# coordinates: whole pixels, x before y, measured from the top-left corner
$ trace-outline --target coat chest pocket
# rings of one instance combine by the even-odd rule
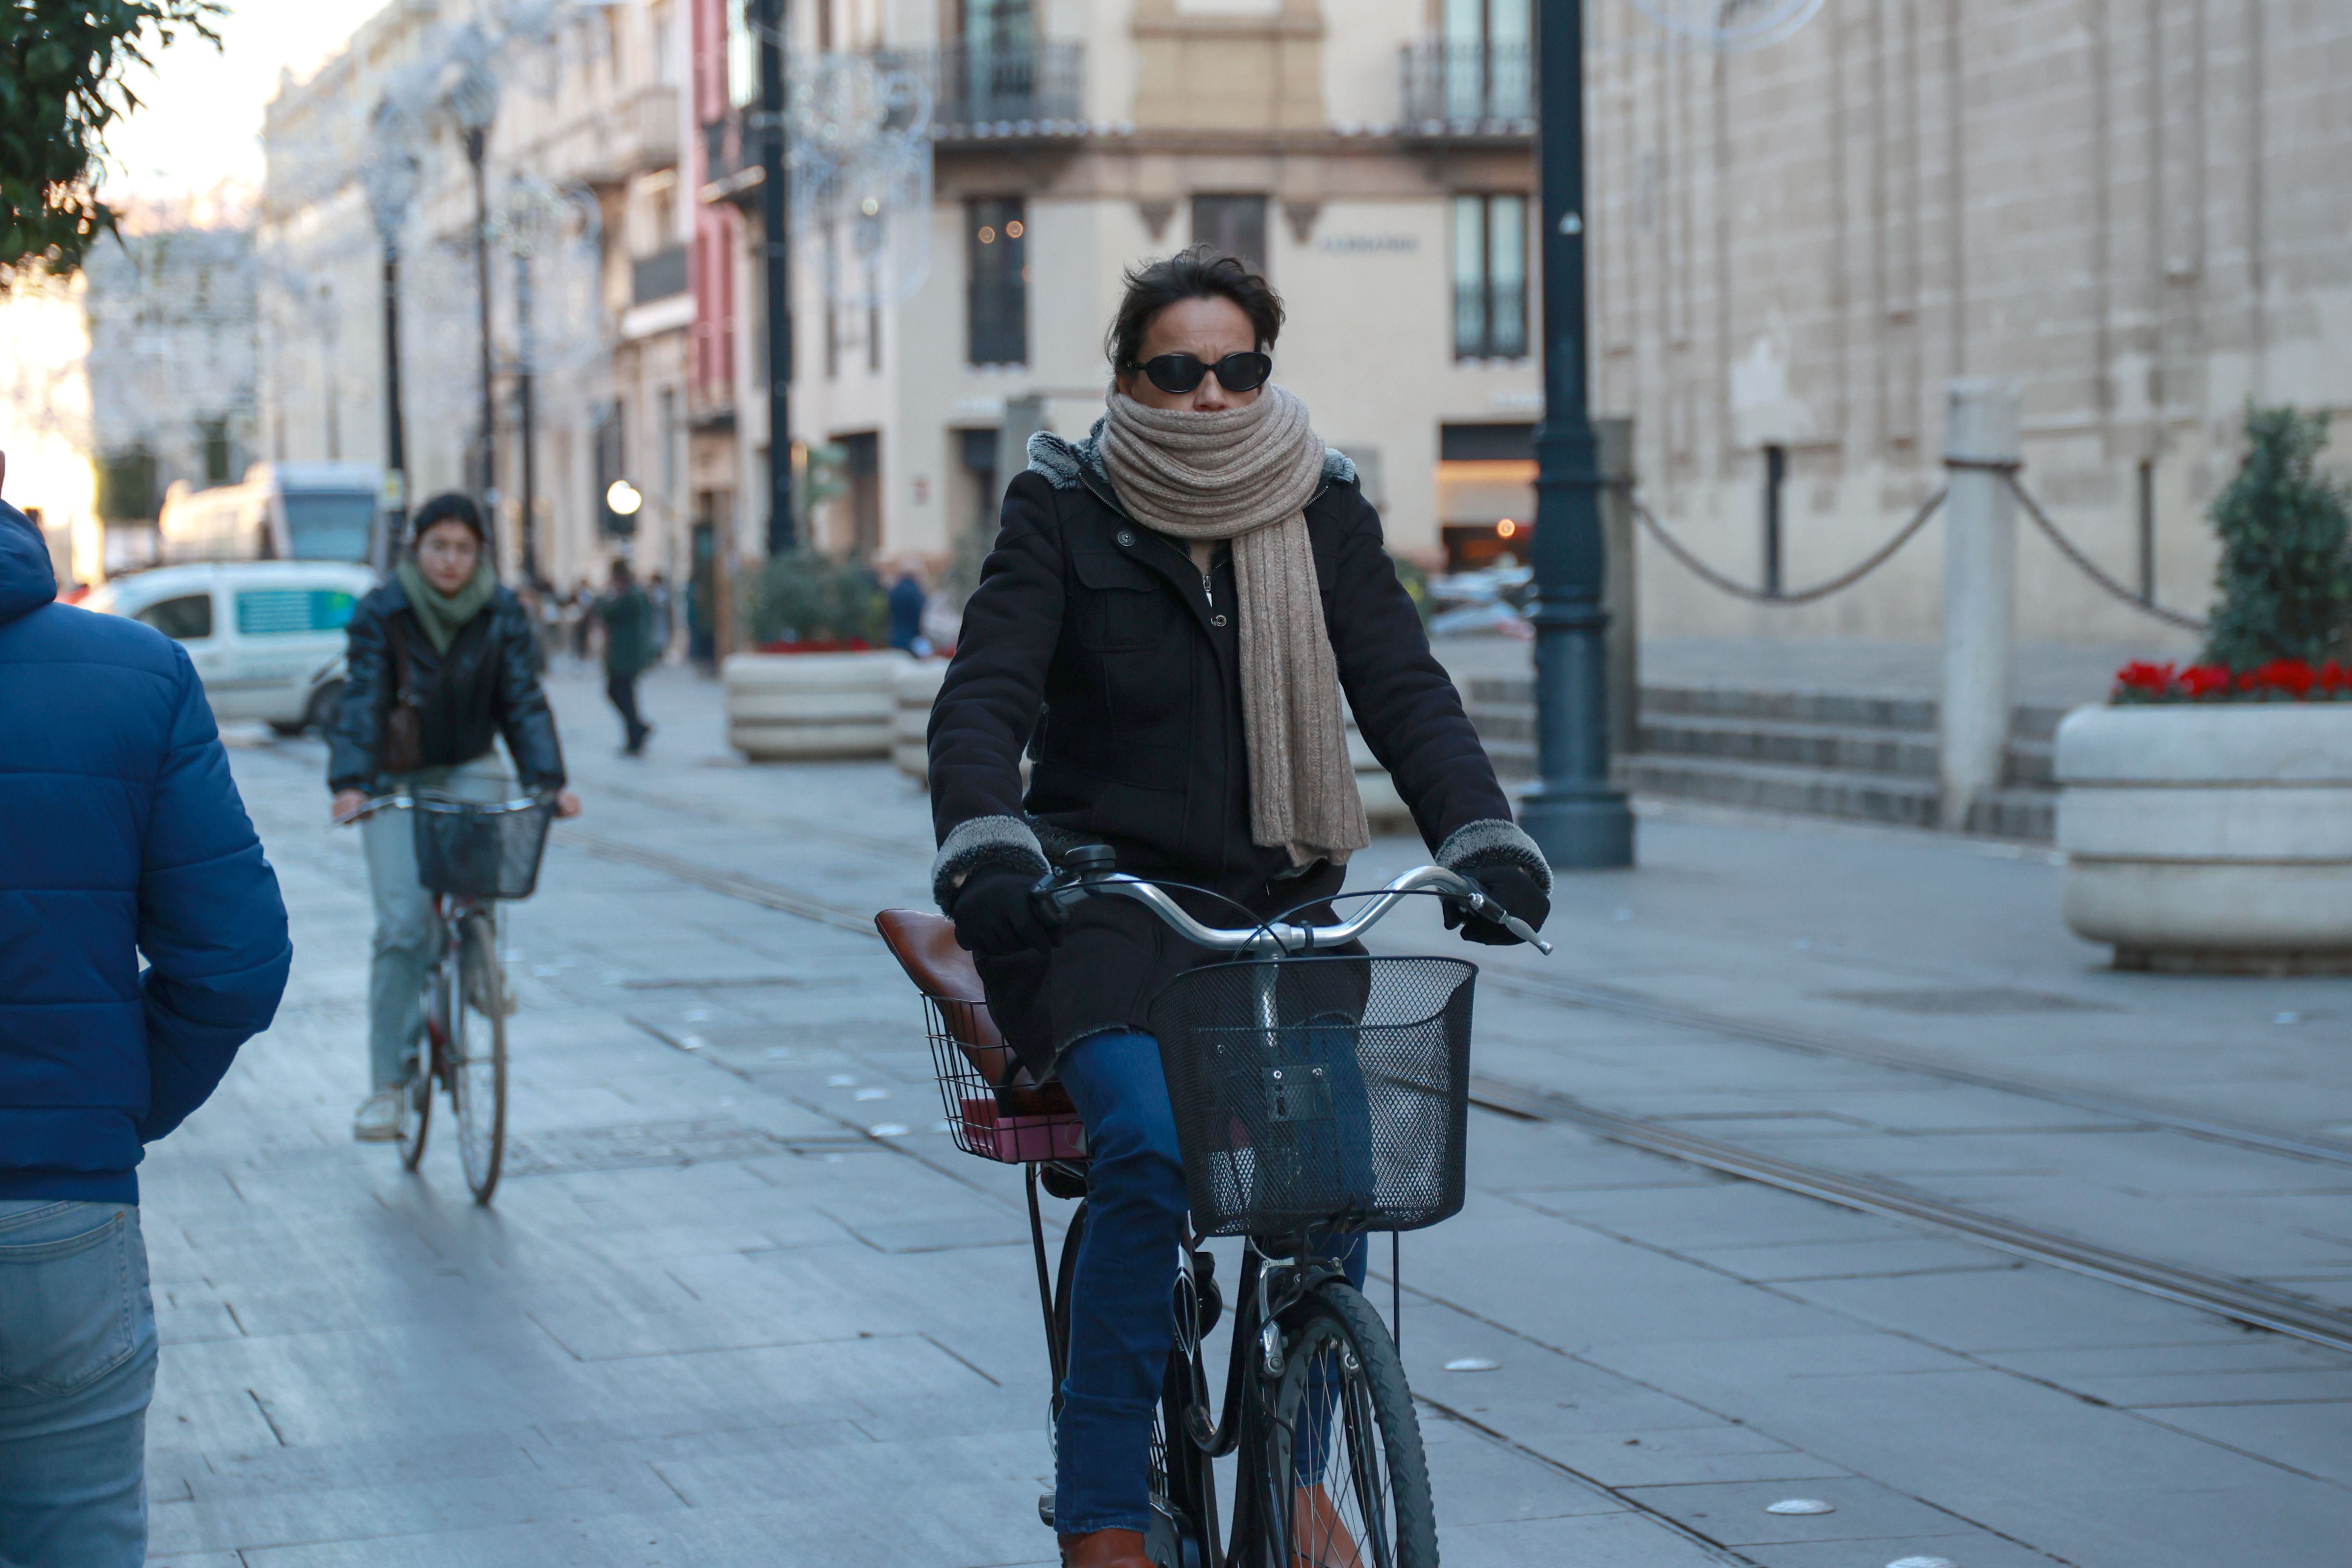
[[[1073,567],[1081,589],[1071,607],[1078,642],[1088,650],[1102,653],[1151,649],[1164,645],[1173,632],[1176,610],[1169,586],[1150,569],[1118,552],[1097,550],[1072,551]]]

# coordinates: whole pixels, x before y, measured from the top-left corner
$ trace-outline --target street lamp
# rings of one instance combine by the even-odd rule
[[[519,429],[519,474],[520,513],[520,554],[524,577],[535,585],[540,583],[536,546],[536,372],[539,346],[535,329],[533,262],[543,241],[559,235],[572,204],[563,195],[541,181],[524,178],[509,184],[500,235],[514,261],[519,353],[516,363],[516,408]]]
[[[404,437],[400,374],[399,284],[401,235],[418,180],[418,162],[412,148],[408,118],[389,98],[380,99],[371,117],[373,152],[362,175],[382,248],[382,298],[383,325],[386,433],[383,527],[381,538],[371,547],[371,565],[386,570],[405,532],[406,503]]]
[[[480,423],[474,467],[475,486],[488,512],[494,516],[497,502],[494,451],[493,357],[488,249],[488,217],[485,165],[488,135],[499,111],[499,82],[483,57],[488,43],[478,38],[476,48],[469,50],[448,96],[448,109],[461,134],[471,170],[476,206],[475,241],[479,329]],[[526,577],[536,580],[536,569],[526,528],[523,567]]]
[[[1557,868],[1628,867],[1633,862],[1633,823],[1626,795],[1610,786],[1605,665],[1604,566],[1597,446],[1589,412],[1580,0],[1544,0],[1538,7],[1545,414],[1534,442],[1538,464],[1537,524],[1530,551],[1537,591],[1535,612],[1539,780],[1522,799],[1521,823]]]
[[[794,549],[797,530],[793,506],[789,391],[793,362],[785,149],[787,0],[743,0],[757,42],[760,81],[759,110],[747,120],[760,131],[769,416],[769,511],[766,543],[771,556]]]

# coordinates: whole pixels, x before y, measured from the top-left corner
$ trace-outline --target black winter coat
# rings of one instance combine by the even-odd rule
[[[392,638],[395,624],[404,643],[410,685],[421,705],[425,765],[455,766],[483,757],[502,735],[522,785],[532,792],[562,789],[567,779],[553,717],[541,686],[539,653],[527,612],[514,593],[503,585],[458,633],[446,655],[436,651],[394,577],[361,600],[347,628],[347,680],[330,738],[329,783],[332,789],[373,789],[382,772],[377,759],[385,716],[399,685]]]
[[[1043,873],[1040,852],[1090,840],[1112,845],[1120,871],[1206,886],[1264,916],[1336,894],[1345,872],[1322,861],[1295,873],[1284,850],[1253,843],[1231,550],[1204,579],[1181,544],[1125,516],[1091,440],[1073,444],[1045,434],[1032,441],[1032,465],[1008,486],[999,537],[964,613],[958,648],[933,709],[929,730],[930,793],[940,852],[933,892],[945,905],[965,874],[995,867]],[[1305,513],[1338,674],[1366,742],[1394,779],[1429,845],[1475,843],[1485,862],[1528,860],[1548,886],[1549,870],[1510,822],[1510,808],[1448,676],[1431,653],[1415,606],[1398,580],[1350,463],[1336,451]],[[1143,905],[1108,898],[1081,904],[1051,953],[980,960],[992,1014],[1025,1062],[1041,1073],[1070,1041],[1108,1028],[1141,1028],[1149,1001],[1172,976],[1210,956],[1181,941]],[[1195,915],[1216,925],[1243,925],[1230,906],[1188,898]],[[1024,799],[1018,765],[1026,747],[1033,771]]]

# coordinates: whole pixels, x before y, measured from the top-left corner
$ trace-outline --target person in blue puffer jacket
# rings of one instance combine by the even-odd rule
[[[281,893],[238,795],[203,689],[184,649],[144,624],[56,603],[56,580],[41,535],[17,510],[0,503],[0,1563],[98,1568],[144,1561],[143,1426],[158,1357],[135,1174],[144,1145],[165,1136],[211,1095],[241,1045],[273,1019],[292,954]]]

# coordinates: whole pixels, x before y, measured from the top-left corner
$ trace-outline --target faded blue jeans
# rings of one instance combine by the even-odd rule
[[[0,1201],[0,1568],[134,1568],[145,1559],[144,1424],[157,1365],[157,1339],[137,1205],[38,1199]]]
[[[1074,1278],[1068,1369],[1056,1435],[1055,1531],[1070,1536],[1111,1528],[1144,1531],[1149,1527],[1150,1435],[1174,1332],[1171,1298],[1189,1209],[1181,1150],[1156,1038],[1139,1031],[1117,1031],[1084,1039],[1066,1051],[1056,1071],[1086,1124],[1091,1158],[1087,1224]],[[1360,1236],[1341,1255],[1352,1283],[1363,1282],[1366,1251]]]
[[[432,894],[419,883],[412,811],[387,810],[370,814],[361,824],[375,915],[370,986],[370,1055],[372,1089],[395,1087],[409,1079],[424,1026],[422,994],[425,975],[439,955],[442,936]],[[513,778],[494,751],[458,767],[431,768],[386,781],[393,790],[404,793],[421,791],[472,801],[495,804],[514,795]]]

